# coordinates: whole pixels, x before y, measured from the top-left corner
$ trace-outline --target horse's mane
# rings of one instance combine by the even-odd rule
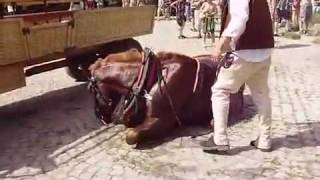
[[[124,52],[118,53],[110,54],[104,58],[105,59],[100,58],[88,68],[92,75],[93,73],[93,72],[100,68],[106,67],[108,65],[112,63],[116,63],[121,62],[121,63],[132,62],[137,62],[141,61],[142,56],[140,52],[136,49],[131,49],[129,50]]]
[[[131,49],[125,52],[110,54],[103,59],[100,58],[88,68],[92,75],[98,69],[106,67],[111,64],[116,63],[126,63],[141,62],[142,57],[142,53],[141,53],[136,49]],[[164,62],[172,60],[177,61],[183,61],[190,60],[194,59],[190,57],[185,55],[173,52],[161,51],[156,54],[156,56],[160,62]]]
[[[157,59],[158,57],[160,61],[170,60],[181,61],[189,60],[193,60],[193,58],[189,56],[178,53],[172,52],[160,51],[162,52],[157,53]]]

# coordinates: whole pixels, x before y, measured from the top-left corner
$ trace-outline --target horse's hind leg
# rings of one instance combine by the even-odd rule
[[[175,121],[171,121],[167,119],[163,119],[152,117],[148,117],[143,124],[140,125],[135,128],[132,128],[128,129],[126,138],[126,142],[131,145],[154,139],[156,139],[163,136],[172,130],[175,126]]]

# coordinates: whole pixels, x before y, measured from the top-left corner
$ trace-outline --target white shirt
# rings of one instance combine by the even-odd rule
[[[250,0],[229,0],[229,10],[230,20],[227,26],[224,31],[223,30],[222,36],[227,37],[231,37],[232,39],[231,47],[235,50],[235,45],[237,41],[243,33],[244,33],[249,16],[249,4]],[[238,57],[247,61],[254,62],[259,62],[263,61],[267,59],[271,56],[273,49],[274,48],[269,48],[265,49],[254,49],[242,50],[238,50],[234,52]]]

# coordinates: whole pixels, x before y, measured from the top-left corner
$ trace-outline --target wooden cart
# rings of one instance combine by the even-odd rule
[[[77,80],[82,81],[87,80],[87,67],[99,57],[103,57],[111,53],[123,51],[132,48],[136,48],[141,49],[140,44],[131,37],[152,33],[155,10],[155,6],[142,6],[140,7],[127,7],[129,8],[115,7],[90,10],[45,12],[28,14],[5,16],[0,20],[0,93],[16,89],[26,85],[25,78],[32,75],[66,66],[68,74]],[[9,0],[0,0],[0,3],[4,1]]]

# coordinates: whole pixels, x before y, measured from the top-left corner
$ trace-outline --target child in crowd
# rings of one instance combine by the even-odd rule
[[[183,32],[186,21],[187,20],[185,14],[186,7],[188,3],[187,4],[186,0],[178,0],[174,2],[171,5],[172,7],[176,9],[176,17],[177,23],[179,26],[179,34],[178,38],[181,39],[183,39],[187,37],[183,35]]]

